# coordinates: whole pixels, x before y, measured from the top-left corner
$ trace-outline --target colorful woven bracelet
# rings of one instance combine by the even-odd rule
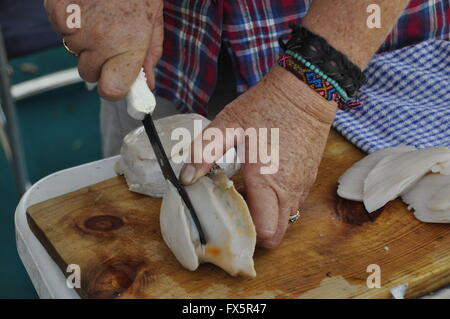
[[[327,81],[332,84],[343,99],[347,100],[348,96],[346,92],[341,88],[339,84],[323,72],[320,68],[309,62],[300,55],[290,50],[287,50],[286,53],[287,54],[305,66],[310,69],[319,76],[326,81]]]
[[[278,64],[292,73],[298,78],[307,84],[311,88],[324,98],[330,101],[337,101],[339,109],[346,109],[359,106],[362,104],[355,98],[349,98],[346,92],[340,87],[338,83],[325,74],[323,71],[294,52],[287,50],[286,53],[291,55],[285,55],[279,59]]]

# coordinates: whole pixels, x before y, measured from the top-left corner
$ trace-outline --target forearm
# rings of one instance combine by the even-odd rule
[[[381,45],[393,27],[409,0],[342,0],[338,1],[330,0],[314,0],[303,22],[303,26],[326,39],[330,45],[347,56],[350,60],[361,68],[364,68]],[[334,118],[337,105],[334,101],[326,101],[315,92],[289,72],[277,66],[267,80],[274,82],[274,86],[279,87],[283,94],[304,111],[307,115],[322,122],[331,124]],[[369,28],[366,21],[369,16],[367,10],[368,4],[379,4],[381,11],[381,28]]]
[[[311,31],[325,38],[329,44],[339,51],[347,55],[350,60],[361,68],[364,68],[384,41],[410,0],[313,0],[311,6],[302,24]],[[366,8],[371,4],[376,4],[380,7],[381,13],[381,28],[369,28],[367,25],[367,19],[369,15]]]

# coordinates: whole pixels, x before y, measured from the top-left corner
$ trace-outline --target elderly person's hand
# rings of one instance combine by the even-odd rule
[[[307,195],[310,188],[315,180],[332,121],[335,114],[336,106],[334,102],[329,102],[324,99],[289,72],[279,67],[274,67],[263,80],[230,104],[219,114],[209,127],[219,128],[225,135],[225,128],[268,128],[279,128],[279,169],[275,174],[265,175],[260,174],[260,167],[268,164],[256,163],[244,163],[243,168],[243,174],[246,198],[257,232],[259,246],[270,248],[280,243],[287,229],[289,216],[294,214],[301,206]],[[213,164],[201,163],[185,164],[181,176],[182,183],[191,184],[210,170]],[[234,139],[223,142],[223,150],[230,148],[234,145]],[[215,154],[215,159],[220,158],[222,154]],[[213,140],[209,143],[222,143],[217,141]],[[196,151],[193,147],[191,155]]]
[[[98,88],[100,95],[113,101],[122,98],[127,92],[136,78],[141,67],[144,66],[150,88],[154,88],[154,68],[162,53],[163,43],[163,0],[69,0],[45,0],[44,4],[54,28],[64,36],[67,47],[78,55],[79,59],[78,69],[81,77],[88,82],[98,82]],[[81,9],[81,29],[69,28],[66,22],[69,15],[66,11],[69,4],[78,4]]]

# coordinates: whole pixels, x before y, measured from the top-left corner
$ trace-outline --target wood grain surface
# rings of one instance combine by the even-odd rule
[[[203,264],[195,273],[182,268],[162,240],[158,219],[161,200],[129,192],[123,177],[117,177],[29,207],[28,218],[31,228],[64,272],[69,264],[78,264],[81,268],[81,287],[78,291],[82,298],[390,298],[390,288],[408,282],[407,297],[418,297],[450,283],[450,225],[420,223],[400,200],[390,202],[385,208],[369,218],[360,203],[341,200],[336,196],[337,178],[356,161],[364,155],[336,133],[332,131],[320,168],[318,178],[303,208],[299,222],[290,227],[283,242],[277,249],[269,250],[257,249],[254,256],[257,279],[232,277],[213,265]],[[372,264],[380,265],[381,272],[381,288],[367,288],[366,281],[368,276],[367,267]]]

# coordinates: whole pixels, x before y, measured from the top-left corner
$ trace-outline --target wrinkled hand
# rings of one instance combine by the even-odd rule
[[[88,82],[98,82],[98,88],[100,95],[113,101],[122,98],[128,91],[143,65],[147,76],[149,88],[154,88],[154,68],[162,54],[164,25],[163,20],[163,4],[162,0],[56,0],[45,0],[44,4],[55,30],[64,36],[67,46],[79,56],[78,69],[81,77]],[[78,4],[81,9],[81,29],[69,28],[66,22],[68,15],[65,10],[69,4]]]
[[[335,114],[335,104],[324,99],[287,71],[279,67],[275,67],[261,82],[227,106],[208,127],[214,127],[220,129],[224,135],[225,128],[268,128],[279,128],[279,170],[273,175],[262,175],[259,168],[268,164],[256,163],[243,163],[243,175],[246,198],[256,229],[259,246],[270,248],[274,247],[280,243],[287,229],[289,216],[295,214],[296,210],[300,208],[315,180],[318,168],[327,139],[330,127]],[[185,165],[182,170],[181,179],[183,183],[188,184],[192,183],[209,171],[213,164],[201,163]],[[209,143],[219,143],[224,152],[235,145],[235,138],[227,141],[203,141],[203,148]],[[195,152],[194,143],[191,149],[191,155]],[[221,158],[222,154],[216,154],[215,159]]]

